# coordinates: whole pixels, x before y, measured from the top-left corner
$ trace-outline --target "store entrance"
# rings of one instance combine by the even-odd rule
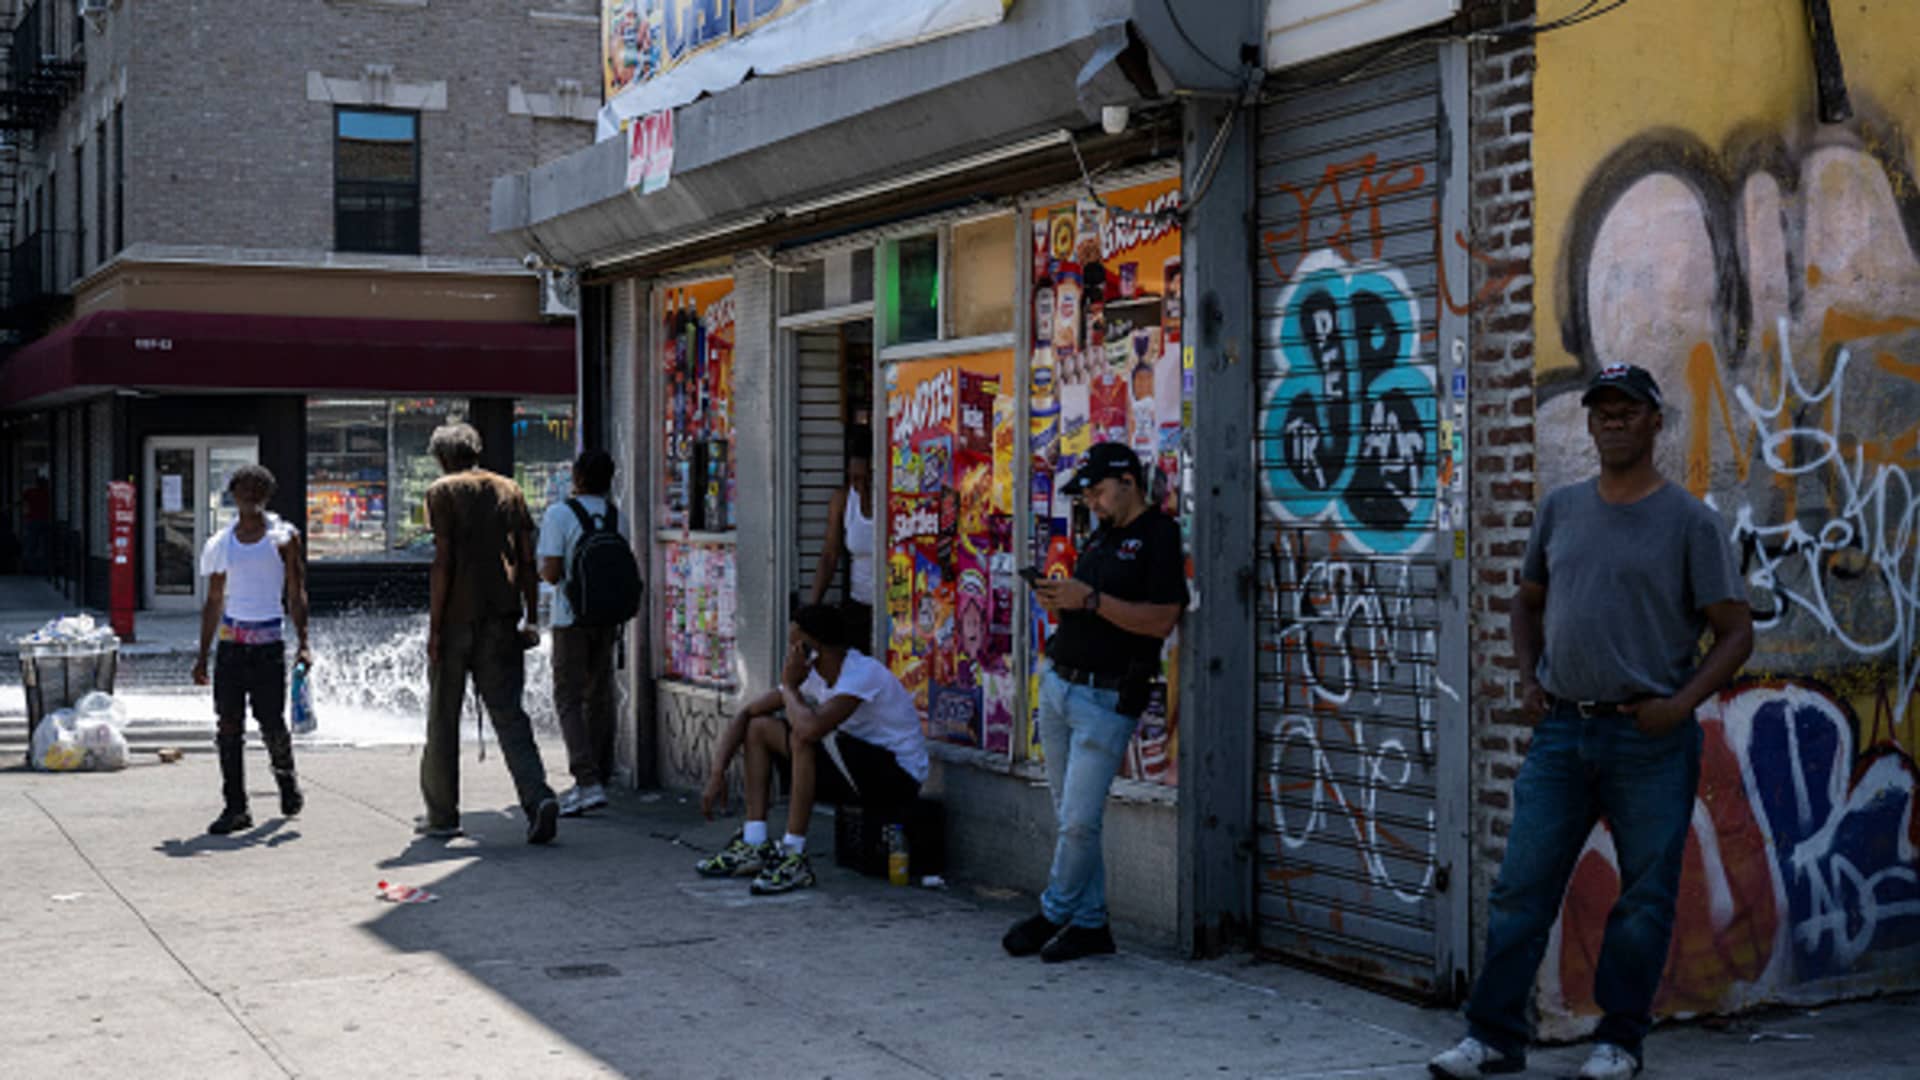
[[[848,484],[847,451],[850,433],[865,432],[870,453],[872,422],[872,322],[861,320],[789,332],[796,407],[796,451],[792,456],[794,504],[791,596],[795,604],[807,602],[818,588],[823,602],[839,605],[853,596],[851,559],[841,549],[831,573],[816,584],[823,550],[831,533],[831,507],[835,494]],[[860,507],[865,517],[872,519],[874,506]],[[864,585],[858,592],[870,600],[872,592]],[[870,489],[870,501],[878,501],[878,494]],[[864,637],[870,628],[862,627],[859,636]]]
[[[227,488],[229,478],[240,466],[259,463],[258,440],[252,437],[220,436],[173,436],[148,438],[144,450],[144,594],[145,607],[155,610],[194,610],[204,601],[205,584],[198,572],[199,555],[208,538],[233,519],[236,512]]]

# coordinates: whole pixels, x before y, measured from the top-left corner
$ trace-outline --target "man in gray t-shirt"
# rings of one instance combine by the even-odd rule
[[[1524,712],[1536,727],[1514,790],[1514,818],[1499,879],[1491,897],[1486,955],[1466,1009],[1470,1035],[1429,1062],[1434,1076],[1467,1078],[1522,1069],[1531,1032],[1526,1013],[1533,983],[1572,871],[1596,820],[1607,820],[1617,855],[1622,892],[1608,918],[1595,979],[1596,1000],[1604,1012],[1591,1055],[1579,1075],[1588,1080],[1626,1080],[1639,1071],[1652,1003],[1667,959],[1682,861],[1698,782],[1701,736],[1692,711],[1736,674],[1753,648],[1751,616],[1723,526],[1716,512],[1659,475],[1652,456],[1662,422],[1660,387],[1644,368],[1622,365],[1603,369],[1581,397],[1602,465],[1599,477],[1552,491],[1539,510],[1528,547],[1511,627]],[[1699,647],[1708,629],[1713,644],[1702,657]]]

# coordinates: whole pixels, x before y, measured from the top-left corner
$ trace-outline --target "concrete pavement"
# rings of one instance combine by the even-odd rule
[[[751,898],[744,881],[699,880],[690,865],[738,823],[705,823],[680,797],[617,792],[610,812],[563,825],[552,848],[527,848],[502,761],[464,759],[468,840],[415,841],[417,751],[390,747],[304,751],[309,809],[293,822],[277,818],[263,756],[248,758],[257,829],[233,839],[201,834],[217,807],[217,768],[209,755],[112,774],[0,773],[0,1016],[0,1074],[9,1077],[829,1077],[1419,1077],[1426,1057],[1458,1033],[1457,1019],[1296,970],[1237,958],[1194,964],[1136,945],[1121,926],[1121,955],[1054,967],[1002,955],[997,938],[1032,899],[958,884],[940,890],[897,888],[832,867],[830,819],[814,822],[819,887],[780,898]],[[1920,1072],[1912,1031],[1920,1003],[1909,997],[1739,1020],[1721,1030],[1685,1024],[1655,1034],[1648,1077],[1908,1077]],[[1530,1076],[1572,1075],[1584,1048],[1540,1050]],[[441,899],[403,907],[375,899],[379,880],[426,887]]]

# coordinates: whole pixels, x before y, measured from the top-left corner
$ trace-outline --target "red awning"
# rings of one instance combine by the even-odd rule
[[[343,392],[514,397],[573,395],[575,379],[575,343],[573,326],[111,310],[91,313],[24,347],[0,365],[0,409],[68,399],[114,388],[238,392]]]

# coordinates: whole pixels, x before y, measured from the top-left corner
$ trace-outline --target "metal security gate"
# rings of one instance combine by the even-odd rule
[[[798,445],[793,461],[797,496],[793,590],[803,603],[807,595],[828,533],[830,501],[845,482],[844,429],[842,422],[842,349],[840,328],[832,326],[821,329],[794,332]],[[824,599],[830,603],[839,603],[846,571],[843,559]]]
[[[1256,774],[1258,944],[1268,954],[1328,966],[1385,986],[1444,1000],[1464,981],[1466,888],[1465,483],[1458,449],[1465,430],[1465,309],[1443,291],[1464,295],[1465,257],[1451,238],[1464,221],[1464,113],[1463,60],[1452,47],[1421,42],[1347,79],[1266,96],[1259,119],[1258,228],[1260,534],[1254,547],[1261,563]]]

